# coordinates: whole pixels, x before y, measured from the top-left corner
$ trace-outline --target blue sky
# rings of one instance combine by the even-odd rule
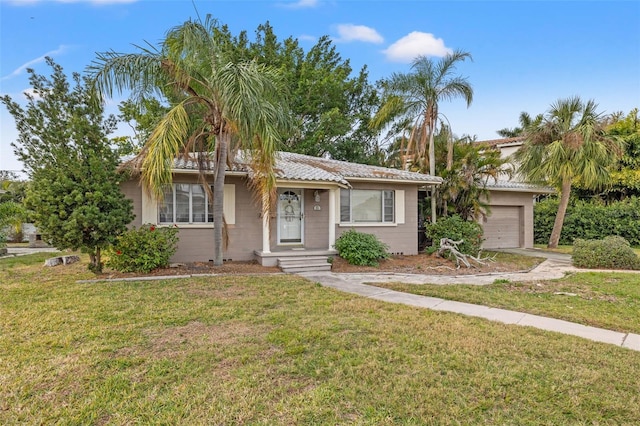
[[[355,71],[366,65],[372,82],[398,72],[409,72],[412,58],[420,54],[440,57],[455,48],[472,53],[473,62],[464,62],[457,71],[468,78],[475,90],[473,104],[467,109],[462,100],[442,103],[440,110],[447,116],[456,135],[476,135],[480,140],[497,138],[496,129],[516,126],[520,112],[543,113],[556,99],[577,95],[585,99],[595,99],[601,112],[629,111],[640,106],[640,1],[519,1],[297,0],[293,1],[147,0],[0,0],[0,92],[18,100],[23,99],[22,92],[29,88],[25,68],[30,67],[49,75],[43,56],[49,55],[68,72],[83,71],[97,53],[113,49],[120,52],[135,52],[134,44],[157,43],[170,28],[197,16],[193,4],[202,17],[210,13],[235,34],[245,29],[251,37],[258,25],[269,21],[280,40],[293,35],[307,51],[321,35],[329,35],[343,59],[349,59]],[[4,106],[0,106],[0,170],[20,170],[23,166],[14,158],[10,143],[16,139],[15,124]],[[114,99],[109,108],[112,113],[120,99]]]

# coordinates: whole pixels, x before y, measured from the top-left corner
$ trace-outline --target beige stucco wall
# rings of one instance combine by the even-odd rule
[[[133,212],[135,216],[134,220],[129,224],[130,228],[131,226],[140,227],[142,224],[142,189],[137,181],[133,180],[129,180],[122,183],[120,185],[121,190],[125,196],[133,201]]]
[[[254,258],[253,251],[261,245],[262,228],[258,210],[253,202],[246,180],[240,177],[226,176],[225,185],[234,185],[234,192],[235,224],[227,224],[230,245],[222,252],[225,259],[246,261]],[[179,224],[179,239],[177,253],[170,259],[175,262],[206,262],[213,258],[213,224]],[[143,196],[142,189],[135,180],[122,183],[121,188],[125,195],[133,201],[135,218],[131,225],[138,227],[143,224],[143,217],[147,218],[146,222],[157,222],[157,210],[143,214]],[[197,183],[197,177],[193,174],[179,174],[174,177],[174,183]]]
[[[238,176],[226,176],[225,185],[234,185],[234,197],[235,223],[227,225],[229,244],[222,254],[224,259],[244,261],[255,259],[254,250],[262,250],[262,223],[259,206],[255,203],[246,179]],[[400,184],[353,183],[355,189],[373,189],[402,190],[404,194],[404,223],[373,226],[338,224],[334,227],[336,239],[345,231],[354,228],[361,232],[372,233],[388,245],[391,253],[417,254],[417,186],[413,184]],[[329,198],[331,193],[328,186],[307,184],[302,190],[304,195],[304,248],[308,250],[319,249],[324,250],[329,249]],[[213,258],[213,224],[179,224],[179,237],[178,250],[171,260],[175,262],[206,262]],[[121,188],[127,197],[133,200],[135,219],[130,225],[138,227],[145,223],[157,221],[157,206],[151,211],[142,211],[149,208],[139,184],[134,180],[122,183]],[[271,250],[275,252],[292,249],[292,246],[279,246],[277,240],[277,218],[274,212],[271,217],[270,238]],[[174,178],[174,183],[197,183],[197,177],[193,174],[177,174]],[[339,209],[339,189],[336,193],[336,209]],[[317,203],[313,195],[317,189],[320,199]],[[281,187],[296,187],[295,183]],[[225,210],[229,207],[225,198]],[[339,212],[335,218],[339,222]]]
[[[417,186],[414,184],[390,184],[368,183],[352,183],[353,189],[367,189],[400,190],[404,190],[404,224],[398,224],[369,225],[355,224],[336,224],[336,238],[350,229],[354,229],[360,232],[373,234],[389,246],[389,252],[407,255],[413,255],[418,254],[418,232],[417,217],[418,205],[417,207],[418,195]]]

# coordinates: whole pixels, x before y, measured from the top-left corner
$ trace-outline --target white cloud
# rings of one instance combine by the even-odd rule
[[[0,80],[6,80],[17,76],[23,73],[26,69],[31,67],[36,64],[44,61],[46,56],[50,56],[50,57],[64,53],[71,46],[64,45],[60,45],[57,49],[47,52],[43,55],[27,62],[17,68],[11,73],[7,75],[0,78]]]
[[[298,1],[290,2],[285,2],[279,3],[280,6],[285,8],[294,9],[313,8],[317,6],[318,6],[318,0],[296,0]]]
[[[385,39],[374,29],[363,25],[343,24],[337,25],[337,31],[339,36],[335,41],[347,42],[356,41],[360,41],[374,43],[382,43]]]
[[[414,31],[390,45],[387,49],[382,52],[386,54],[388,60],[395,62],[410,62],[419,56],[433,56],[442,57],[447,54],[454,53],[452,49],[445,46],[443,39],[435,37],[433,34]]]
[[[303,35],[297,36],[298,40],[305,41],[316,42],[318,38],[315,36],[305,34],[301,34]]]
[[[24,96],[25,100],[29,98],[27,97],[30,97],[34,99],[39,99],[41,98],[40,94],[36,93],[34,89],[32,88],[28,88],[23,91],[22,94]]]

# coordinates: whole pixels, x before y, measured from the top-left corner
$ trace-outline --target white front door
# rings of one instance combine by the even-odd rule
[[[303,214],[303,189],[283,189],[278,189],[278,244],[302,244],[304,212]]]

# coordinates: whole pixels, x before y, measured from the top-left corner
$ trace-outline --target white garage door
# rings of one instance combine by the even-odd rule
[[[510,248],[521,247],[523,239],[523,218],[522,212],[523,208],[519,206],[491,206],[491,214],[487,217],[486,222],[481,223],[483,227],[485,240],[482,247],[488,249],[495,248]]]

